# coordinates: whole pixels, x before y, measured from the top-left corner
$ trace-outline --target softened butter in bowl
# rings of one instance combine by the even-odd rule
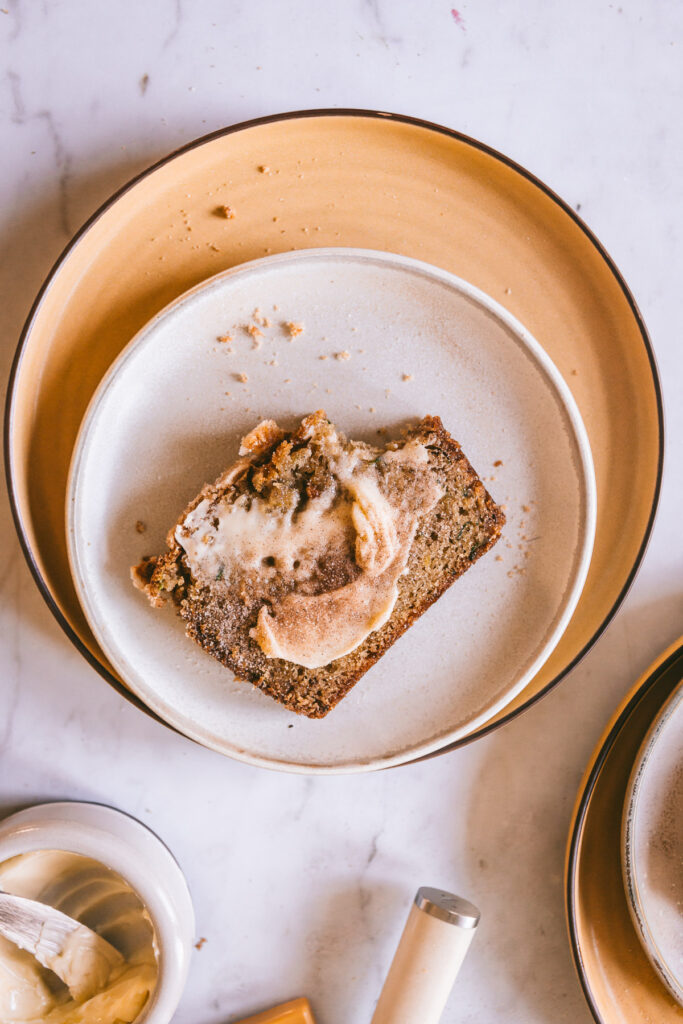
[[[64,984],[50,971],[42,967],[34,957],[0,936],[0,1021],[24,1024],[46,1021],[50,1024],[107,1024],[121,1021],[129,1024],[139,1017],[156,984],[158,972],[155,933],[149,914],[138,895],[120,875],[94,859],[70,852],[55,850],[40,850],[18,855],[0,865],[0,888],[8,893],[33,899],[59,909],[98,933],[122,954],[125,963],[111,977],[105,989],[83,1003],[77,1004]]]
[[[0,889],[56,907],[98,933],[121,953],[124,964],[112,974],[105,988],[83,1002],[75,1002],[66,986],[31,955],[0,936],[0,1024],[170,1024],[184,987],[194,940],[194,913],[184,876],[167,847],[140,822],[114,809],[95,804],[62,802],[31,807],[0,822]]]

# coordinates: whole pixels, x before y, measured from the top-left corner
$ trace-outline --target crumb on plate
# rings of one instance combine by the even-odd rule
[[[304,330],[304,324],[300,322],[296,322],[288,321],[290,322],[285,322],[284,327],[288,332],[291,340],[301,334]]]

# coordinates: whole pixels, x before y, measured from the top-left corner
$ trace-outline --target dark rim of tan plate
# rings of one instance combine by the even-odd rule
[[[354,117],[395,121],[427,129],[448,136],[496,159],[529,181],[567,213],[586,236],[608,266],[627,300],[639,328],[650,366],[657,407],[659,438],[657,474],[651,510],[638,553],[624,585],[612,607],[595,633],[570,663],[541,690],[523,704],[494,722],[484,725],[471,734],[426,755],[405,761],[411,763],[429,759],[465,745],[489,733],[531,707],[560,682],[580,661],[601,635],[622,603],[640,567],[652,530],[661,488],[664,442],[663,406],[658,369],[649,336],[637,304],[614,262],[595,236],[572,208],[545,184],[525,168],[493,148],[460,132],[422,119],[385,112],[348,108],[294,111],[248,120],[195,139],[148,167],[117,190],[83,225],[63,250],[45,280],[35,300],[24,325],[10,372],[5,410],[4,450],[6,478],[12,512],[23,553],[40,592],[63,631],[88,662],[127,700],[156,720],[176,731],[109,672],[89,650],[73,629],[57,605],[42,576],[26,538],[16,498],[11,467],[11,443],[14,390],[24,348],[37,312],[47,291],[65,259],[92,225],[122,196],[142,180],[177,157],[215,139],[257,126],[285,120],[318,117]]]

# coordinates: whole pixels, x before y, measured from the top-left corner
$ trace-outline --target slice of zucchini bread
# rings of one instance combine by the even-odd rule
[[[324,717],[402,634],[461,575],[498,540],[505,519],[460,448],[437,417],[428,417],[383,448],[345,439],[321,410],[305,417],[294,433],[284,433],[273,420],[264,421],[242,440],[238,461],[194,499],[168,534],[166,554],[146,558],[130,571],[134,583],[158,607],[171,596],[186,624],[186,634],[243,680],[249,681],[293,711],[314,718]]]

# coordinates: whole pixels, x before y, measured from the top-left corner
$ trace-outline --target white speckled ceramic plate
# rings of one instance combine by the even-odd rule
[[[542,349],[508,312],[475,288],[448,273],[409,258],[364,250],[324,249],[299,251],[254,261],[207,280],[161,312],[132,341],[105,376],[88,409],[75,450],[67,498],[68,539],[73,577],[92,631],[126,684],[166,721],[206,745],[246,761],[294,771],[361,771],[401,763],[435,750],[464,735],[502,709],[537,672],[559,640],[580,595],[589,564],[595,528],[596,495],[589,443],[571,393]],[[294,716],[252,686],[241,683],[188,639],[172,608],[155,612],[129,582],[129,567],[145,554],[163,551],[166,531],[198,489],[235,459],[239,438],[263,417],[274,417],[286,426],[319,406],[350,436],[372,440],[428,413],[439,414],[499,502],[508,506],[505,537],[408,631],[326,719],[317,722]],[[257,308],[272,322],[255,342],[245,329]],[[291,340],[285,322],[302,322],[304,331]],[[227,332],[235,337],[230,344],[216,341]]]
[[[683,1005],[683,681],[667,701],[654,721],[644,740],[633,769],[625,803],[622,834],[622,864],[630,912],[645,949],[653,965],[679,1002]]]

